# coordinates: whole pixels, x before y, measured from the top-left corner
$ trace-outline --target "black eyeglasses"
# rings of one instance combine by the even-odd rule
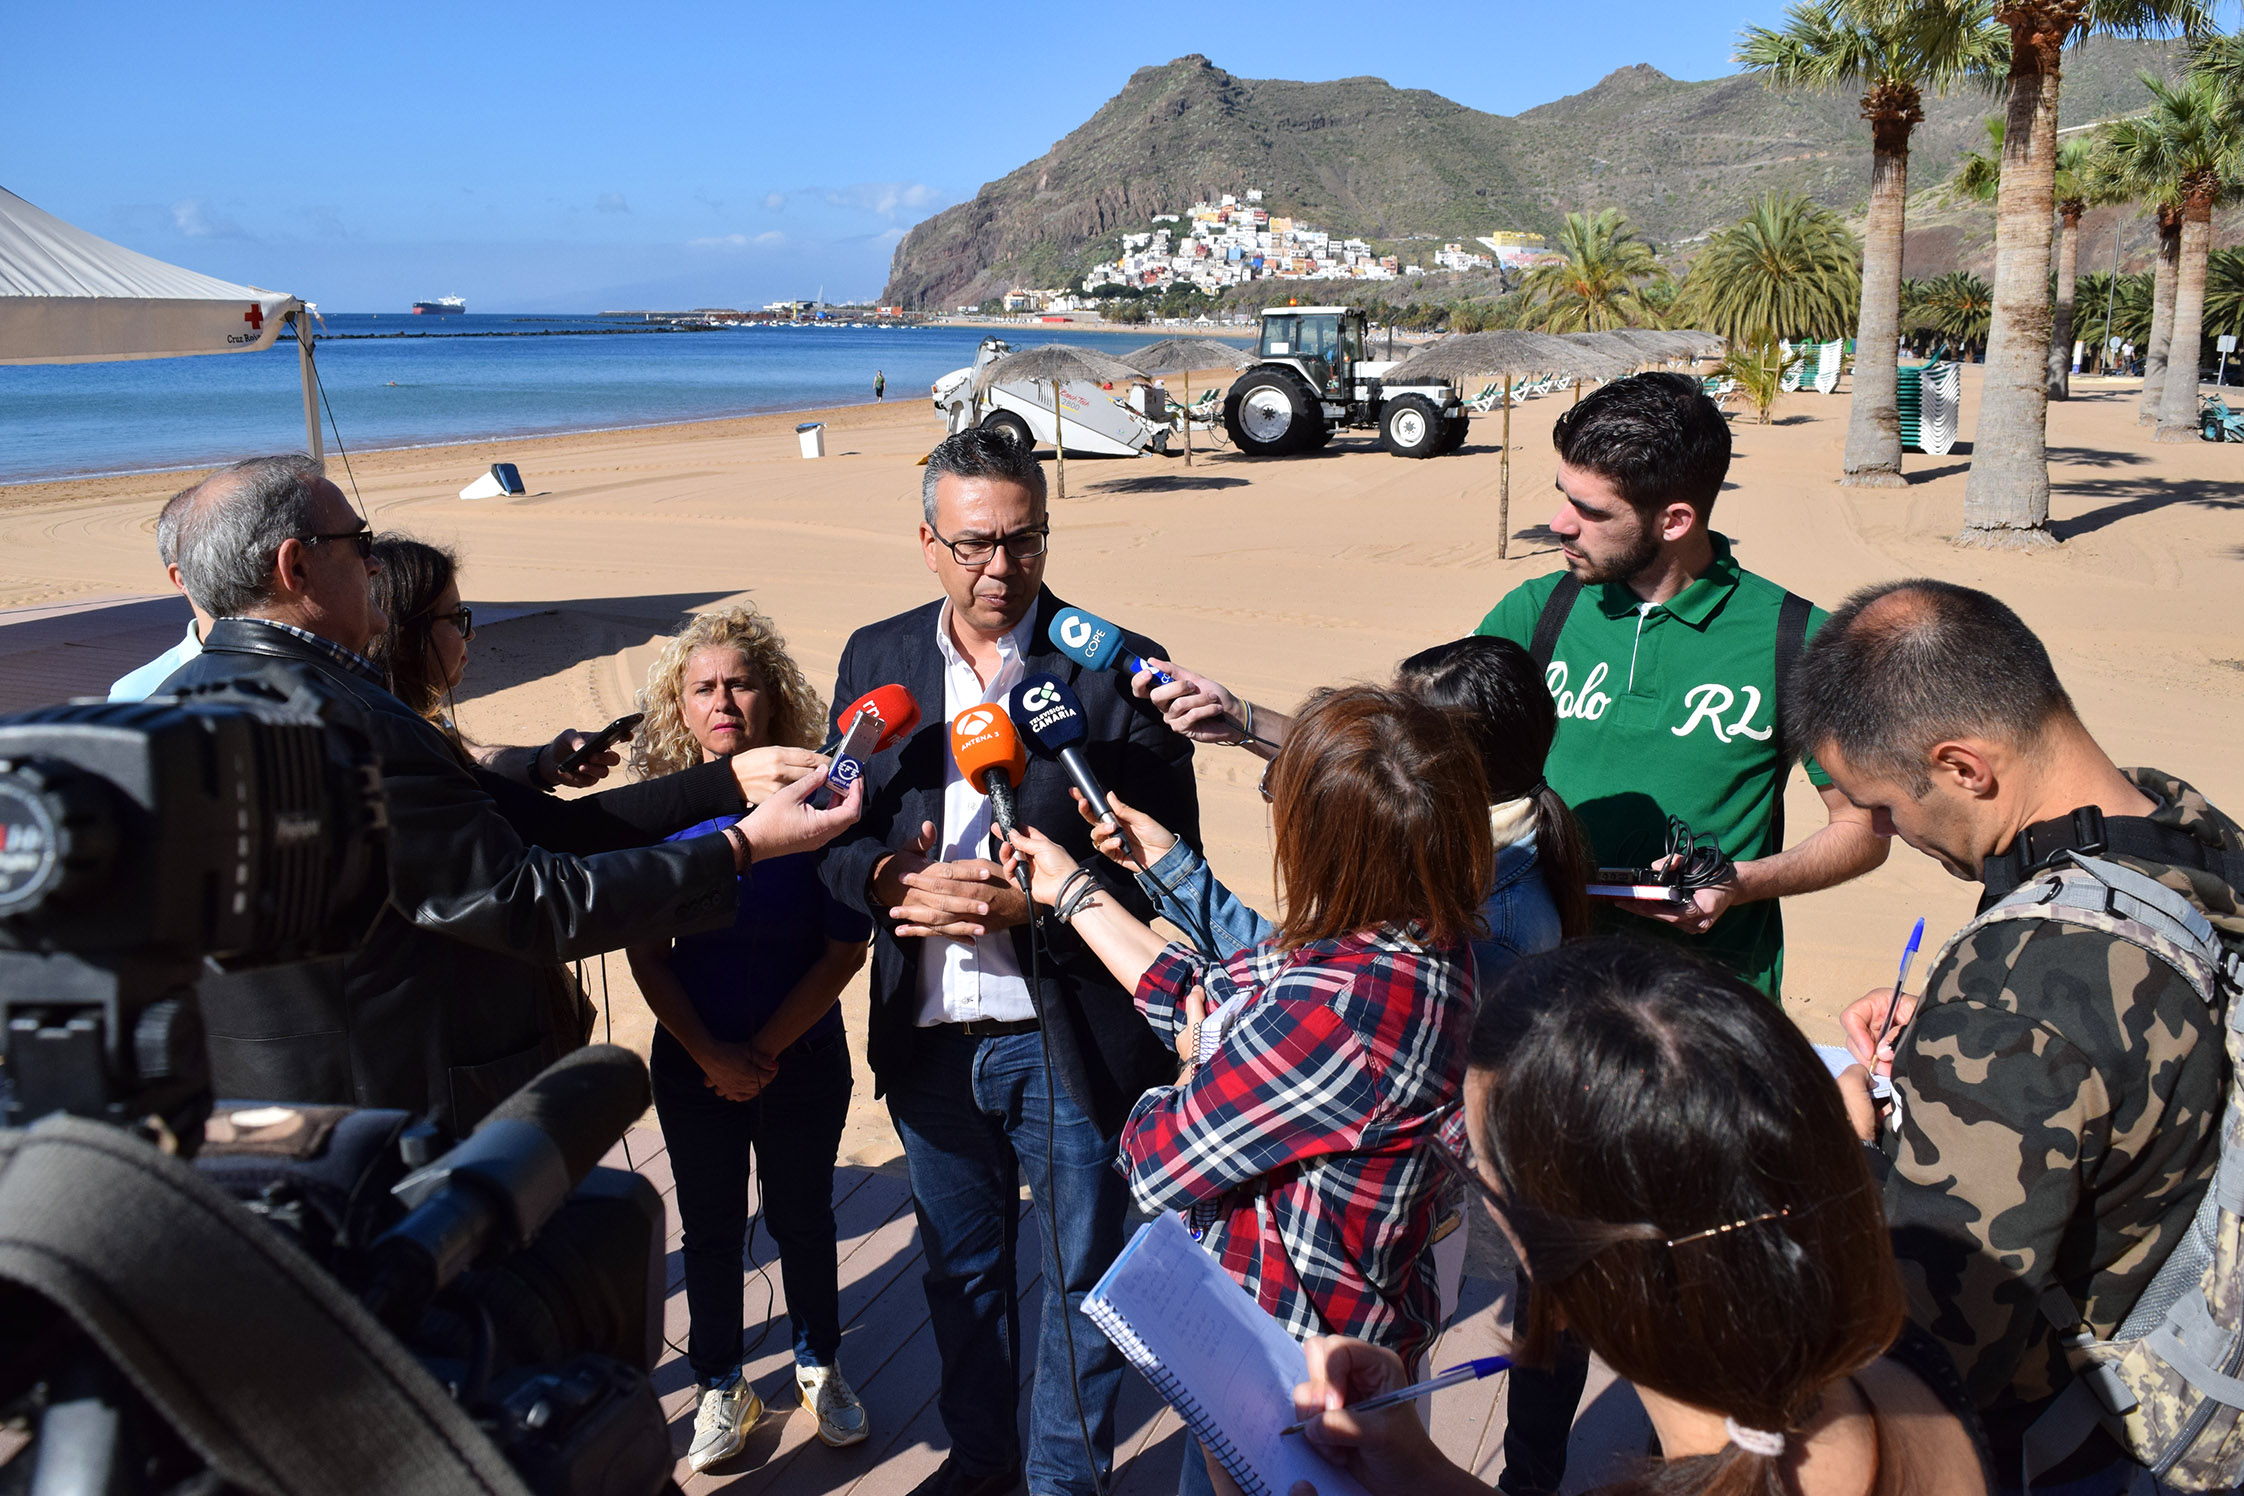
[[[370,528],[362,524],[354,529],[341,532],[312,533],[293,537],[304,544],[311,545],[333,541],[351,541],[361,561],[372,560],[375,535]]]
[[[475,636],[472,607],[463,604],[456,611],[427,615],[431,623],[446,622],[451,623],[463,642],[470,640]]]
[[[929,526],[936,539],[947,547],[959,565],[968,568],[979,568],[989,565],[1001,545],[1010,559],[1017,562],[1032,559],[1045,553],[1048,544],[1049,523],[996,539],[969,538],[954,541],[946,538]]]

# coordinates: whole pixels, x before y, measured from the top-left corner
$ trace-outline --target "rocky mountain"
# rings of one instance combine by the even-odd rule
[[[1738,217],[1749,199],[1773,187],[1799,190],[1842,210],[1858,208],[1868,190],[1868,138],[1853,96],[1774,92],[1748,74],[1695,83],[1670,78],[1645,64],[1619,69],[1588,90],[1509,117],[1477,111],[1427,91],[1399,89],[1370,76],[1315,83],[1237,78],[1198,54],[1135,72],[1121,91],[1047,153],[912,229],[897,247],[883,301],[931,308],[973,303],[1017,286],[1054,286],[1112,247],[1113,236],[1212,195],[1260,186],[1272,211],[1364,239],[1471,236],[1501,229],[1551,233],[1566,212],[1618,205],[1657,244],[1686,240]],[[2146,99],[2137,70],[2170,71],[2174,49],[2163,43],[2096,40],[2067,59],[2063,123],[2082,123],[2136,108]],[[1913,182],[1929,184],[1981,138],[1980,118],[2000,107],[1996,96],[1968,89],[1929,103],[1913,149]]]

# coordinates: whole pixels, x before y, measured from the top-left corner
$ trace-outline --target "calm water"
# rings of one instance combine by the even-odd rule
[[[986,330],[971,328],[762,327],[694,332],[612,331],[638,325],[601,319],[483,315],[436,319],[394,314],[327,315],[316,358],[336,428],[349,451],[527,434],[653,425],[868,401],[875,370],[886,373],[888,399],[925,402],[934,379],[969,363]],[[301,449],[304,435],[296,347],[285,337],[268,352],[87,365],[0,366],[0,483],[190,465],[267,451]],[[1101,334],[1023,327],[999,333],[1017,348],[1066,339],[1116,354],[1164,334]]]

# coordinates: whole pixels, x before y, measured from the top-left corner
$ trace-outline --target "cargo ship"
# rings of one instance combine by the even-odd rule
[[[466,308],[464,299],[455,295],[432,300],[415,302],[411,308],[414,315],[464,315]]]

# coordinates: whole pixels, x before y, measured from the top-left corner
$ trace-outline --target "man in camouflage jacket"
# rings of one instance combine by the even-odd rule
[[[1947,1346],[1984,1420],[1999,1480],[2016,1481],[2024,1432],[2073,1377],[2040,1301],[2045,1289],[2060,1288],[2099,1339],[2112,1335],[2190,1223],[2217,1161],[2227,1069],[2218,1014],[2167,964],[2118,936],[2040,918],[1992,923],[1948,944],[1933,961],[1922,1002],[1901,998],[1898,1035],[1877,1057],[1891,1062],[1895,1101],[1875,1140],[1888,1165],[1884,1202],[1913,1317]],[[1982,908],[2017,884],[2076,825],[2130,825],[2134,851],[2115,846],[2099,854],[2184,892],[2230,940],[2244,943],[2239,891],[2218,868],[2244,850],[2244,831],[2183,781],[2153,770],[2116,768],[2083,726],[2039,642],[2008,608],[1983,593],[1922,580],[1869,590],[1835,614],[1804,655],[1787,708],[1797,741],[1881,827],[1988,890]],[[2130,1472],[2117,1445],[2100,1432],[2036,1486],[2122,1484]],[[1847,1011],[1850,1047],[1868,1059],[1893,998],[1881,990]]]

